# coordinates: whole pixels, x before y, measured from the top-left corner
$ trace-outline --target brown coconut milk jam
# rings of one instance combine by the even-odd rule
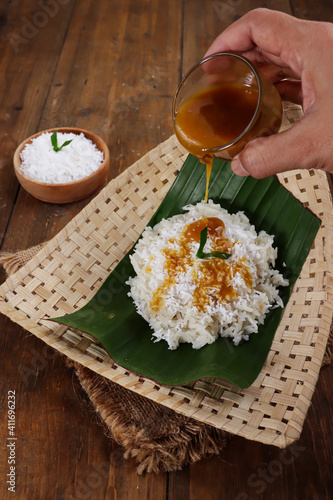
[[[249,124],[255,112],[258,100],[258,90],[241,84],[221,84],[221,85],[203,90],[193,95],[181,105],[178,111],[175,122],[175,131],[179,140],[191,153],[200,158],[205,151],[217,148],[222,144],[226,144],[236,139],[245,129]]]
[[[186,149],[206,163],[207,177],[205,202],[208,198],[208,188],[213,158],[213,154],[204,152],[217,148],[222,144],[226,144],[235,140],[246,129],[254,115],[258,100],[258,90],[244,85],[230,83],[206,89],[193,95],[181,105],[178,111],[174,125],[176,134],[179,141]]]
[[[206,165],[206,186],[205,201],[208,201],[208,193],[209,181],[214,156],[229,160],[233,158],[249,141],[257,137],[274,133],[278,131],[281,123],[282,111],[281,99],[273,84],[257,71],[250,61],[239,55],[230,53],[220,53],[206,58],[195,66],[186,74],[177,90],[174,100],[173,117],[176,136],[185,149],[198,158]]]
[[[212,296],[216,302],[229,301],[237,296],[237,292],[232,285],[232,279],[236,272],[243,278],[246,287],[252,288],[252,277],[245,259],[239,259],[231,265],[227,261],[216,258],[212,259],[203,259],[198,264],[197,259],[191,257],[189,244],[194,241],[199,243],[201,230],[206,227],[208,228],[208,235],[211,239],[212,249],[223,252],[231,252],[233,245],[224,235],[224,224],[222,220],[216,217],[203,217],[183,227],[179,241],[179,247],[176,249],[164,249],[165,264],[164,266],[166,277],[161,286],[155,290],[150,306],[156,313],[163,305],[163,297],[169,288],[176,283],[179,274],[184,273],[191,267],[193,280],[196,286],[193,295],[193,306],[204,312]]]

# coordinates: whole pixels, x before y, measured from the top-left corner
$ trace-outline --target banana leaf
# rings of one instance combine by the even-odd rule
[[[127,369],[165,385],[181,385],[204,377],[213,377],[225,380],[241,388],[251,385],[260,372],[270,349],[276,329],[279,324],[283,309],[277,308],[270,311],[256,334],[252,334],[249,340],[235,347],[230,339],[218,338],[215,342],[200,349],[193,349],[190,344],[181,344],[177,350],[169,350],[166,341],[156,342],[152,341],[152,331],[148,324],[136,311],[132,299],[128,297],[129,287],[124,283],[135,274],[129,258],[134,248],[123,258],[88,304],[71,314],[51,320],[89,333],[98,339],[116,362]],[[279,249],[276,266],[289,281],[289,286],[281,288],[280,295],[285,306],[290,296],[291,289],[299,275],[321,222],[285,189],[274,176],[259,180],[249,177],[237,177],[231,170],[229,163],[215,158],[211,176],[209,198],[231,212],[243,211],[258,231],[263,230],[275,236],[274,244]],[[161,220],[183,212],[183,207],[188,204],[195,204],[203,199],[206,179],[205,168],[196,158],[189,155],[169,191],[149,223],[152,227]]]

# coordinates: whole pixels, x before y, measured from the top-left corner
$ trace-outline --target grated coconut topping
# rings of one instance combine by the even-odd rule
[[[243,340],[248,340],[249,335],[258,331],[258,326],[263,323],[266,315],[272,307],[282,307],[283,303],[279,295],[278,286],[288,286],[288,281],[274,268],[278,250],[273,247],[273,237],[264,231],[258,233],[242,211],[232,215],[210,200],[208,203],[203,202],[185,207],[186,213],[163,220],[154,227],[147,227],[137,245],[131,261],[137,276],[129,279],[130,295],[133,299],[138,312],[152,327],[155,341],[166,340],[170,349],[175,349],[183,342],[191,343],[195,349],[215,341],[220,336],[230,338],[236,346]],[[223,236],[230,244],[231,257],[223,261],[215,257],[207,259],[198,259],[196,255],[199,245],[195,240],[186,245],[186,253],[182,252],[182,236],[185,227],[203,218],[220,218],[224,225]],[[225,287],[224,279],[229,280],[227,284],[232,292],[228,296],[220,293],[220,286]],[[210,252],[212,248],[212,238],[208,237],[205,247],[205,252]],[[169,255],[178,255],[177,259],[168,264]],[[211,280],[212,276],[216,277],[217,283]],[[208,265],[202,261],[211,261]]]
[[[72,133],[57,133],[58,145],[61,146],[65,141],[72,140],[72,142],[61,150],[57,152],[54,151],[51,143],[51,133],[46,132],[40,135],[27,144],[20,154],[21,162],[21,170],[23,174],[31,179],[44,183],[59,184],[73,182],[84,178],[90,175],[100,168],[104,160],[104,155],[91,140],[85,137],[82,132],[80,135]]]

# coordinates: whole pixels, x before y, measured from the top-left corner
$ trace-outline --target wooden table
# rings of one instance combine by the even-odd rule
[[[172,134],[171,103],[179,78],[192,64],[200,59],[214,38],[228,25],[258,4],[285,11],[304,18],[333,21],[333,5],[327,1],[295,0],[276,0],[268,2],[220,0],[146,0],[51,0],[47,1],[14,0],[0,3],[0,59],[1,69],[0,92],[0,238],[2,251],[17,251],[49,239],[65,226],[90,200],[61,206],[39,202],[19,188],[12,167],[13,151],[22,140],[37,131],[57,126],[78,126],[99,133],[109,145],[111,159],[110,179],[116,176],[149,150]],[[238,499],[329,499],[333,489],[333,427],[332,420],[333,396],[332,367],[325,368],[321,374],[300,440],[284,453],[279,449],[236,437],[222,454],[184,468],[181,472],[137,476],[134,461],[122,461],[119,446],[106,437],[104,429],[64,358],[2,315],[0,319],[1,398],[0,419],[0,498],[39,499],[140,499],[165,500]],[[7,404],[9,391],[16,391],[16,494],[8,492]],[[1,282],[6,278],[1,270]]]

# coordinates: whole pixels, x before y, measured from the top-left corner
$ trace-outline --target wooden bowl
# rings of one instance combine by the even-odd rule
[[[46,130],[33,135],[21,143],[15,151],[13,159],[14,168],[17,179],[23,188],[34,197],[45,202],[61,204],[78,201],[89,196],[106,184],[107,176],[110,163],[109,151],[107,145],[100,137],[93,133],[79,128],[65,127],[60,127]],[[41,134],[48,132],[52,133],[56,131],[63,133],[73,133],[78,135],[83,133],[86,138],[91,140],[104,155],[104,160],[101,166],[94,172],[90,175],[80,180],[66,183],[53,184],[36,181],[28,177],[23,174],[20,167],[21,163],[20,154],[26,145]]]

